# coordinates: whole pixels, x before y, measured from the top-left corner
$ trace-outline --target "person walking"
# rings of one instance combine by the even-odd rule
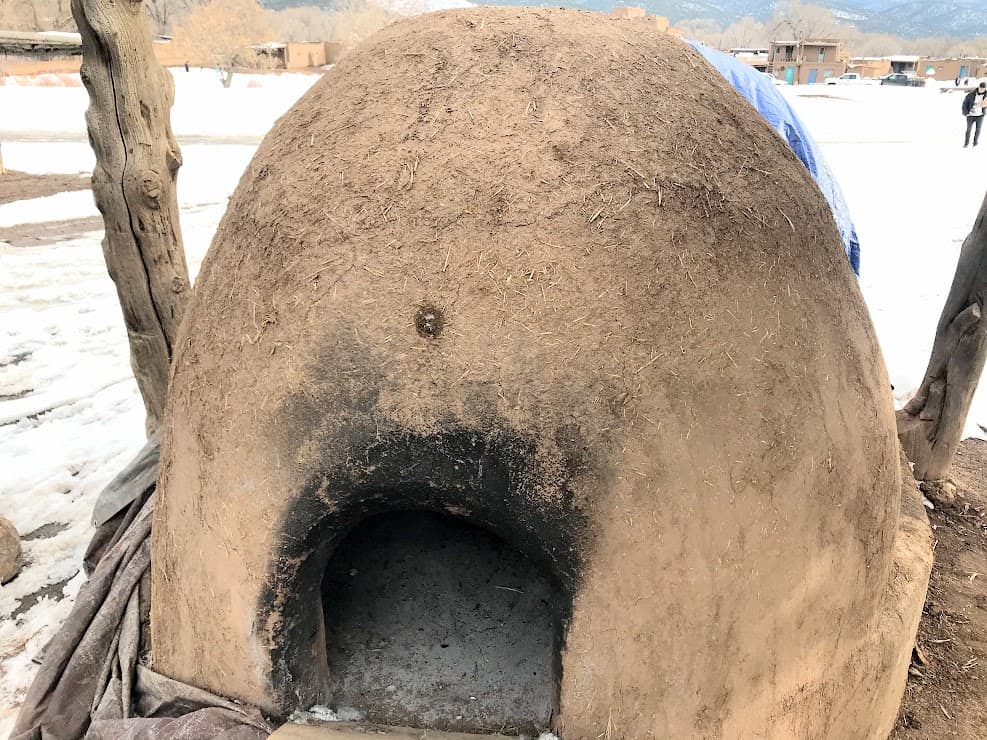
[[[969,147],[971,131],[974,131],[973,142],[974,148],[978,145],[985,114],[987,110],[987,82],[982,81],[977,88],[966,95],[963,101],[962,110],[967,122],[964,144],[964,148]]]

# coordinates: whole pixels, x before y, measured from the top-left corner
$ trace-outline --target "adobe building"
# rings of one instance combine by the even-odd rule
[[[82,43],[79,33],[45,32],[20,32],[0,31],[0,75],[33,75],[47,73],[78,73],[82,60]],[[335,63],[344,51],[341,43],[319,41],[315,42],[270,42],[252,47],[257,51],[268,56],[274,69],[315,69]],[[164,67],[178,67],[189,61],[198,67],[203,60],[188,59],[188,53],[165,36],[153,39],[153,51],[158,62]]]
[[[647,15],[646,11],[644,8],[633,6],[615,6],[612,11],[612,15],[617,18],[632,19],[644,19]]]
[[[59,32],[34,32],[0,31],[0,75],[27,75],[43,73],[65,73],[78,72],[81,66],[82,50],[81,36],[77,33]]]
[[[458,731],[536,734],[550,728],[562,738],[820,737],[886,738],[897,715],[931,564],[930,532],[916,486],[899,456],[890,386],[875,334],[827,202],[792,150],[697,52],[646,22],[575,11],[484,7],[406,18],[380,31],[324,75],[269,132],[238,186],[205,260],[176,345],[153,523],[151,624],[154,670],[283,717],[314,705],[354,709],[371,722]]]
[[[858,57],[852,59],[848,65],[847,71],[859,73],[863,78],[874,79],[879,78],[891,73],[892,69],[890,59],[883,57]]]
[[[920,57],[913,55],[892,55],[887,58],[891,66],[891,72],[895,73],[918,74],[918,65]]]
[[[847,67],[845,54],[842,42],[836,39],[816,39],[800,41],[772,41],[769,46],[766,71],[790,84],[821,84],[831,77],[837,77],[845,72]]]
[[[78,73],[81,67],[83,50],[80,34],[68,32],[22,32],[0,31],[0,75],[32,75],[52,73]],[[158,37],[153,40],[153,51],[158,62],[164,66],[179,66],[186,61],[185,55],[174,47],[169,38]]]
[[[974,57],[954,58],[920,57],[916,64],[916,73],[920,76],[941,81],[987,78],[987,59]]]
[[[344,46],[338,42],[269,42],[252,47],[258,52],[270,58],[273,67],[279,69],[308,69],[322,67],[336,62],[342,54]]]
[[[894,72],[904,73],[941,81],[987,78],[987,59],[975,57],[957,57],[953,58],[931,57],[922,57],[911,55],[894,55],[883,57],[871,57],[853,58],[849,65],[850,71],[858,71],[865,77],[881,77]]]
[[[632,6],[615,6],[612,11],[611,15],[616,18],[629,19],[646,20],[661,32],[672,33],[669,19],[661,16],[649,16],[644,8]],[[676,29],[674,33],[680,36],[680,32]]]
[[[736,59],[749,65],[760,72],[767,72],[769,64],[769,48],[753,47],[747,47],[743,48],[731,48],[728,53]]]

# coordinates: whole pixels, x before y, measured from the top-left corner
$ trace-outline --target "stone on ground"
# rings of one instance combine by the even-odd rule
[[[0,584],[5,584],[17,576],[20,571],[22,564],[20,537],[14,525],[4,517],[0,516]]]

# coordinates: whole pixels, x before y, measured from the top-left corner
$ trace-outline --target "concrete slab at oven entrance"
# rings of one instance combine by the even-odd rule
[[[285,724],[271,735],[271,740],[365,740],[369,737],[385,740],[449,740],[513,740],[508,736],[497,734],[488,734],[482,735],[419,729],[339,722],[316,725]]]

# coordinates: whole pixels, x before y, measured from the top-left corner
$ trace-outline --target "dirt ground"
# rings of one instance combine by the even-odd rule
[[[53,244],[91,232],[102,231],[103,227],[103,221],[101,215],[83,218],[35,223],[21,224],[10,227],[0,227],[0,242],[13,247],[35,247]]]
[[[16,201],[47,196],[67,191],[84,190],[90,188],[90,175],[51,174],[45,175],[31,174],[8,170],[4,175],[0,176],[0,205]]]
[[[900,717],[891,740],[958,738],[973,740],[987,737],[987,441],[968,439],[962,443],[953,465],[953,477],[958,489],[958,497],[953,504],[935,503],[936,509],[928,512],[934,538],[935,558],[931,579]]]
[[[69,191],[90,189],[90,175],[57,174],[37,175],[8,170],[0,179],[0,205],[28,199],[43,197]],[[103,225],[102,217],[97,216],[85,218],[24,224],[9,227],[0,227],[0,241],[14,247],[39,246],[50,244],[85,233],[101,230]]]

